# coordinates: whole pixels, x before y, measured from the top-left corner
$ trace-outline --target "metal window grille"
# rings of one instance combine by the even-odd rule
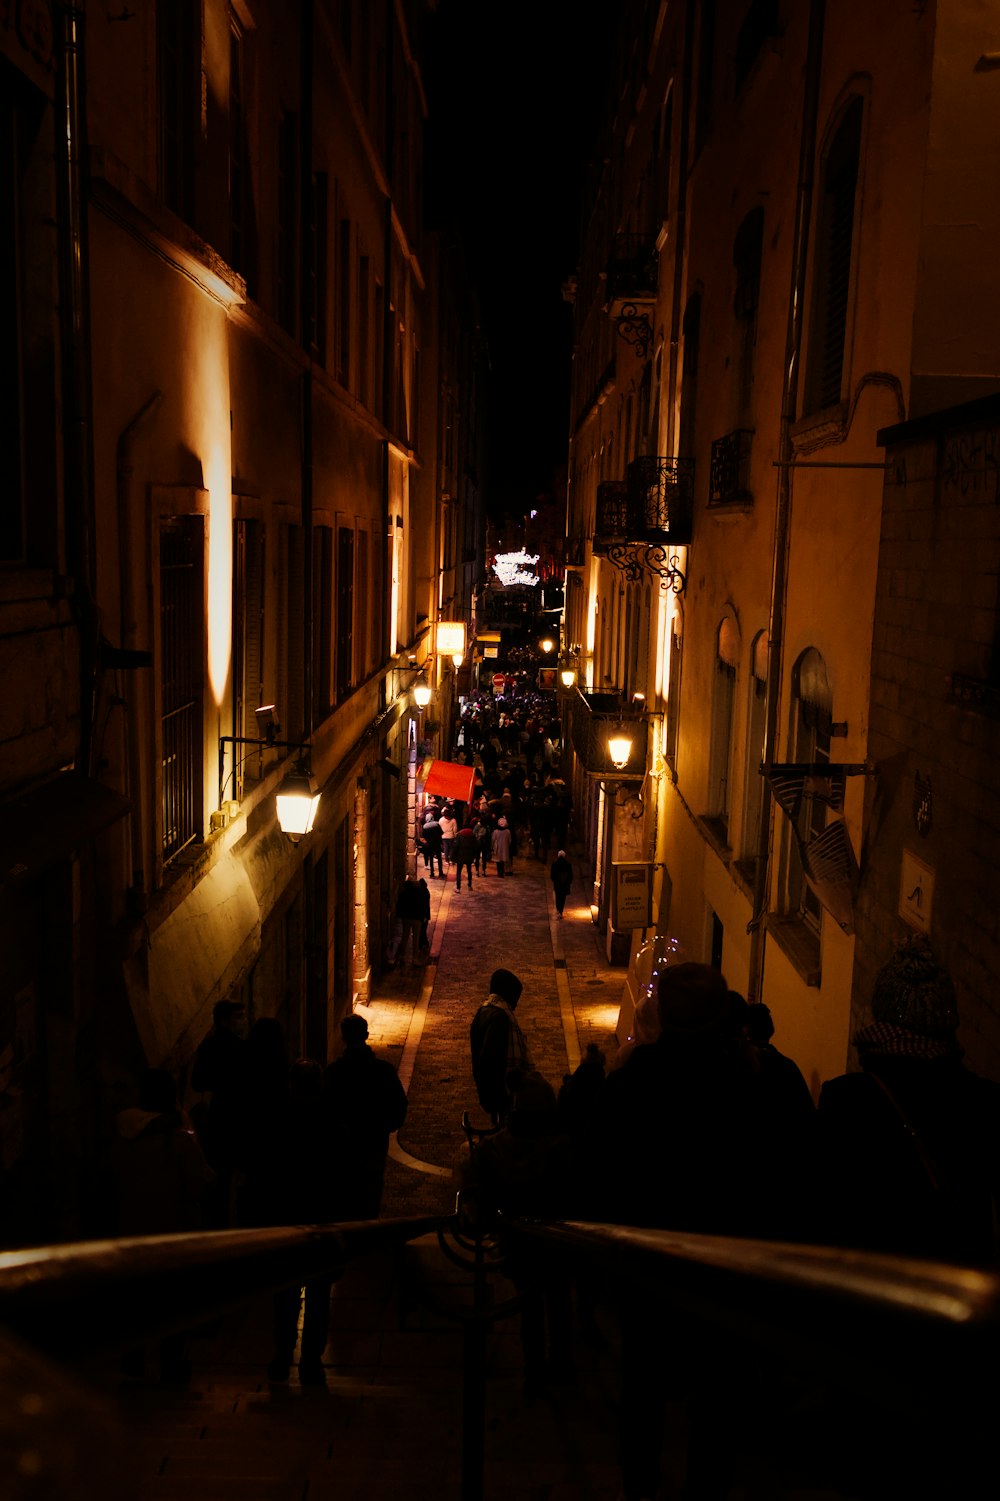
[[[749,480],[753,430],[737,429],[712,443],[709,505],[716,506],[737,502],[745,502],[752,499]]]
[[[198,837],[197,808],[197,736],[200,717],[198,686],[201,586],[200,550],[193,520],[183,519],[164,525],[161,533],[160,566],[161,727],[162,855],[166,864]]]

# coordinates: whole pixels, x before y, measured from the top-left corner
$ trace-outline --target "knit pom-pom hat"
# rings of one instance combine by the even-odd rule
[[[872,1013],[874,1021],[896,1025],[925,1036],[938,1037],[956,1032],[959,1021],[955,992],[951,977],[935,957],[928,941],[923,935],[913,935],[902,944],[876,975],[872,997]]]

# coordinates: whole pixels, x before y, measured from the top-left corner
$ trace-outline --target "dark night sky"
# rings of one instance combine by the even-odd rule
[[[528,9],[477,0],[442,0],[428,30],[431,48],[426,57],[430,120],[428,147],[434,217],[446,211],[461,223],[473,272],[479,287],[492,367],[487,410],[489,512],[524,511],[535,496],[551,488],[554,469],[566,462],[572,311],[561,297],[561,285],[576,267],[582,185],[593,151],[610,23],[581,25],[579,0],[538,0]]]

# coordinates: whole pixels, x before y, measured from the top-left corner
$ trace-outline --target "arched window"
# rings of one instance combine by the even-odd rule
[[[734,312],[736,323],[736,350],[737,400],[741,423],[745,420],[751,406],[762,256],[763,226],[763,208],[757,207],[745,217],[736,235],[733,254],[735,277]]]
[[[832,692],[824,658],[816,648],[807,648],[796,661],[792,674],[792,711],[791,740],[792,760],[799,765],[829,763],[832,720]],[[787,895],[788,912],[800,915],[809,926],[819,930],[821,906],[805,879],[795,840],[789,837]],[[798,833],[804,844],[823,831],[826,824],[827,804],[822,800],[807,795],[803,797],[798,820]]]
[[[748,703],[743,837],[742,844],[745,865],[751,870],[756,859],[760,836],[760,825],[763,802],[764,779],[760,772],[764,752],[768,643],[768,631],[760,631],[754,638],[751,649]]]
[[[665,664],[667,675],[666,691],[665,758],[676,772],[682,669],[683,634],[684,625],[683,606],[678,598],[674,605],[674,612],[669,623],[669,638],[665,655]]]
[[[856,95],[846,108],[824,157],[818,206],[815,271],[806,389],[807,410],[819,410],[839,403],[843,396],[845,351],[848,323],[857,187],[860,160],[863,100]]]
[[[708,799],[709,814],[718,821],[727,837],[730,806],[730,774],[733,710],[740,645],[738,628],[734,619],[727,615],[718,626],[713,698]]]

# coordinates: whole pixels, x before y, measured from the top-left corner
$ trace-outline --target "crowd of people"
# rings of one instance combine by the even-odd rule
[[[189,1080],[194,1100],[189,1110],[180,1105],[175,1078],[164,1069],[148,1069],[139,1080],[136,1103],[120,1111],[109,1166],[109,1228],[121,1235],[366,1220],[379,1216],[390,1136],[405,1120],[408,1100],[395,1068],[369,1048],[367,1021],[356,1012],[341,1021],[341,1051],[328,1066],[306,1056],[290,1061],[281,1022],[262,1015],[246,1031],[243,1005],[223,1000],[213,1008],[213,1024],[197,1050]],[[302,1321],[298,1374],[303,1385],[326,1384],[322,1355],[328,1339],[331,1278],[274,1294],[274,1352],[266,1372],[273,1383],[287,1381]],[[172,1336],[158,1347],[160,1380],[185,1383],[191,1371],[185,1338]],[[125,1368],[130,1375],[145,1374],[147,1351],[131,1354]]]
[[[645,1011],[642,1041],[608,1062],[593,1048],[557,1092],[532,1064],[531,1045],[515,1017],[523,986],[511,971],[497,970],[470,1027],[471,1066],[478,1098],[494,1125],[477,1146],[467,1174],[466,1191],[506,1215],[581,1220],[686,1232],[852,1247],[995,1269],[1000,1261],[1000,1084],[978,1077],[963,1064],[953,984],[922,937],[903,944],[878,975],[871,1002],[873,1020],[856,1038],[861,1070],[824,1083],[816,1106],[799,1068],[774,1044],[774,1024],[767,1005],[750,1005],[709,965],[674,961],[660,973]],[[755,1420],[766,1421],[755,1390],[777,1401],[781,1383],[756,1351],[646,1297],[621,1299],[621,1460],[625,1501],[658,1493],[665,1403],[673,1395],[688,1412],[685,1497],[723,1500],[729,1492],[735,1455]],[[566,1269],[551,1267],[542,1256],[520,1261],[514,1245],[514,1276],[522,1280],[525,1394],[566,1372],[571,1324]],[[860,1496],[918,1493],[886,1490],[887,1470],[900,1482],[907,1459],[887,1440],[878,1415],[854,1397],[841,1457]],[[913,1480],[954,1460],[947,1444],[932,1451],[913,1429]],[[726,1369],[742,1371],[739,1385],[719,1379]],[[582,1320],[590,1289],[577,1288]]]

